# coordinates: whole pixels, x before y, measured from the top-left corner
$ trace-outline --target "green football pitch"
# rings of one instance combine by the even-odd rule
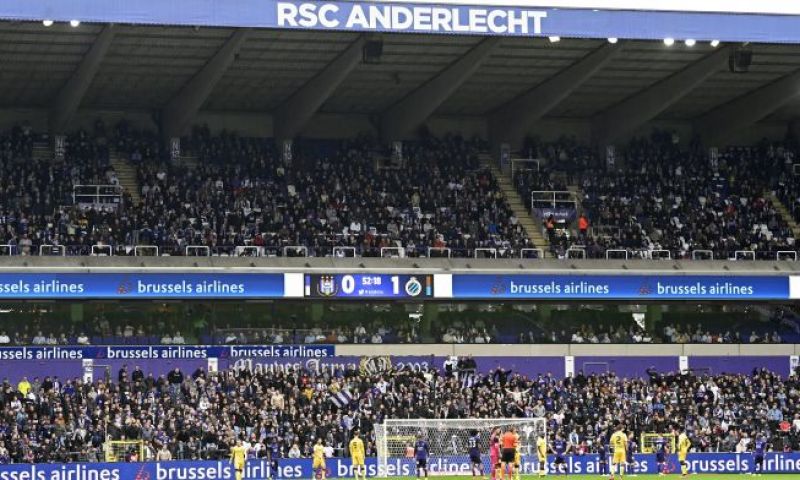
[[[752,478],[755,480],[800,480],[800,474],[767,474],[754,476],[745,474],[691,474],[686,477],[689,480],[741,480],[745,478]],[[597,480],[609,477],[605,475],[562,475],[550,474],[543,477],[536,475],[522,475],[519,480],[540,480],[543,478],[546,480]],[[680,480],[681,476],[678,474],[671,474],[663,476],[651,474],[653,475],[626,475],[624,479],[637,479],[654,480],[658,479],[671,480],[671,479]],[[431,480],[466,480],[474,477],[469,476],[437,476],[428,477]],[[416,477],[389,477],[396,480],[416,480]],[[621,477],[615,477],[619,480]]]

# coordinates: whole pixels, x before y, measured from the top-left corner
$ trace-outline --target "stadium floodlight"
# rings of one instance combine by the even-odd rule
[[[54,21],[52,20],[46,19],[42,21],[42,22],[45,27],[49,27],[53,25],[54,23]]]
[[[403,469],[407,448],[415,444],[417,439],[422,438],[426,440],[430,448],[429,461],[439,463],[442,469],[436,474],[457,475],[469,471],[470,463],[469,441],[473,434],[477,435],[479,448],[484,461],[488,460],[488,454],[491,431],[495,428],[500,428],[503,433],[512,426],[516,428],[520,438],[520,452],[524,458],[535,454],[536,442],[539,434],[547,436],[546,418],[485,418],[483,419],[386,419],[383,424],[375,424],[375,441],[377,450],[378,470],[377,477],[396,477],[409,475]],[[413,472],[413,468],[408,464],[408,472]]]
[[[558,36],[549,36],[549,41],[552,43],[556,43],[560,41],[562,39]]]
[[[718,45],[719,47],[720,41],[718,40],[713,40],[710,42],[710,46],[716,48]]]
[[[609,43],[614,44],[618,43],[618,38],[616,37],[610,37],[607,39]]]
[[[70,20],[70,26],[74,28],[78,27],[80,25],[80,21],[78,20]]]
[[[671,47],[675,42],[674,38],[670,37],[668,37],[663,40],[664,45],[668,46],[666,47]]]
[[[686,39],[684,42],[687,47],[691,47],[695,46],[696,42],[696,40],[692,39]]]

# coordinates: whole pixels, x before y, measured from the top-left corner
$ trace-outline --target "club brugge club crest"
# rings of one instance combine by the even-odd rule
[[[319,280],[317,288],[319,295],[328,297],[333,296],[337,293],[337,289],[335,280],[332,275],[322,275]]]
[[[408,295],[413,297],[417,296],[421,293],[422,289],[422,285],[415,277],[411,277],[405,284],[405,290]]]

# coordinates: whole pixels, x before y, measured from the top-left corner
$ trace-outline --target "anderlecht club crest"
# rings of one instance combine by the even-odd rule
[[[337,291],[336,281],[332,275],[322,275],[319,280],[317,287],[318,294],[322,296],[329,297],[336,295]]]

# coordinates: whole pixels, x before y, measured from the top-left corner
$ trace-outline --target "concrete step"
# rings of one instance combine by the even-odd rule
[[[195,156],[181,156],[179,160],[180,165],[192,170],[196,169],[199,163],[199,159]]]
[[[32,154],[33,159],[38,160],[53,160],[54,154],[53,150],[48,142],[37,141],[33,143]]]
[[[509,206],[513,213],[517,218],[521,227],[525,230],[526,235],[531,239],[537,248],[541,248],[546,252],[549,248],[549,243],[544,236],[540,222],[531,216],[516,189],[510,175],[503,172],[497,167],[493,159],[488,154],[483,154],[478,157],[483,167],[489,170],[495,179]]]
[[[771,190],[765,195],[772,203],[779,214],[788,225],[792,233],[795,238],[800,238],[800,229],[791,212]]]
[[[117,156],[116,151],[110,150],[110,162],[114,169],[121,186],[129,193],[134,204],[141,204],[141,189],[138,183],[138,177],[136,169],[130,162]]]

